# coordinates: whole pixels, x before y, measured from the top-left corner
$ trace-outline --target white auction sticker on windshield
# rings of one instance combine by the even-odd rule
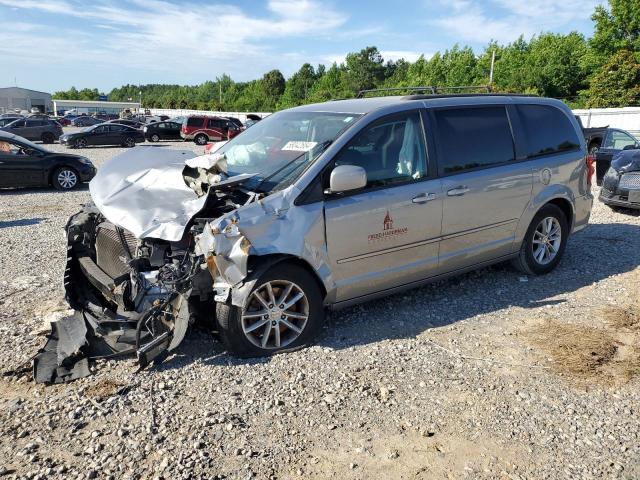
[[[293,151],[306,152],[310,150],[317,145],[317,142],[297,141],[290,141],[282,147],[282,151]]]

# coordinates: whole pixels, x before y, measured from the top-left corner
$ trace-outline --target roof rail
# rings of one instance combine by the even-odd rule
[[[355,98],[362,98],[366,95],[372,93],[395,92],[410,92],[414,93],[421,92],[428,92],[432,95],[436,95],[445,91],[455,90],[454,91],[473,89],[479,89],[484,90],[484,93],[491,93],[492,89],[490,85],[484,85],[480,86],[455,86],[447,87],[427,86],[405,87],[400,87],[384,88],[360,90]]]

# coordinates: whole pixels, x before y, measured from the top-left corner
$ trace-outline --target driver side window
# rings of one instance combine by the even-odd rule
[[[355,165],[364,168],[367,174],[367,188],[372,188],[415,181],[427,176],[427,160],[422,121],[418,111],[396,114],[383,118],[366,127],[350,141],[348,145],[336,156],[334,166],[349,165]]]
[[[604,147],[605,148],[620,150],[627,146],[636,144],[636,140],[632,137],[624,132],[617,130],[611,130],[607,136]]]
[[[24,155],[25,153],[21,147],[17,145],[7,141],[0,141],[0,155]]]

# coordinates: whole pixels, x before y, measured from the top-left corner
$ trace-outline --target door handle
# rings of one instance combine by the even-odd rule
[[[461,196],[465,194],[471,190],[467,187],[468,186],[461,185],[463,186],[458,186],[454,188],[447,191],[447,195],[450,196]]]
[[[426,203],[430,201],[435,199],[436,197],[435,193],[422,193],[413,198],[412,201],[413,203],[420,204]]]

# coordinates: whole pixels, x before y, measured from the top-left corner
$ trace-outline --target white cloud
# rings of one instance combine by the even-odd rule
[[[161,71],[170,68],[181,68],[191,72],[209,69],[218,72],[250,68],[253,74],[258,66],[274,63],[267,40],[303,37],[323,36],[343,25],[348,17],[329,5],[316,0],[269,0],[266,4],[268,13],[261,16],[246,13],[236,6],[221,4],[178,4],[163,0],[132,0],[126,3],[113,3],[102,0],[90,3],[80,3],[63,0],[0,0],[0,4],[8,7],[83,18],[98,31],[86,43],[80,39],[66,40],[69,31],[59,31],[53,36],[46,29],[24,36],[15,28],[3,32],[3,44],[0,50],[10,55],[24,55],[25,48],[29,50],[27,57],[51,58],[54,47],[67,58],[85,59],[110,65],[122,65],[123,59],[130,65]],[[231,67],[220,69],[222,63]],[[12,43],[5,40],[11,37]]]
[[[487,2],[478,0],[454,0],[449,4],[453,13],[435,18],[430,23],[444,29],[453,36],[458,38],[462,41],[484,43],[493,40],[503,43],[511,42],[522,34],[526,38],[545,31],[554,31],[568,27],[579,21],[584,21],[589,19],[596,5],[602,3],[601,0],[540,0],[534,2],[530,0],[491,0]]]

